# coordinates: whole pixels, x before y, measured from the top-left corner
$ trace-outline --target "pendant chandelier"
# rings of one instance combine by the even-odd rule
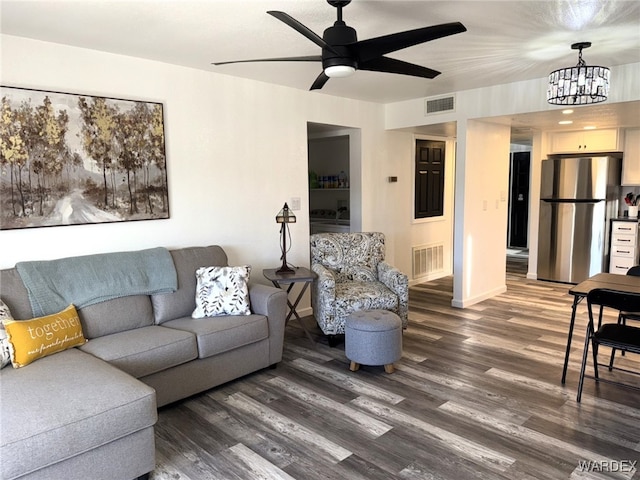
[[[609,92],[610,71],[608,67],[586,65],[582,57],[582,50],[591,46],[591,42],[579,42],[571,45],[572,49],[579,50],[577,66],[563,68],[550,72],[547,93],[547,103],[561,105],[579,105],[603,102],[607,99]]]

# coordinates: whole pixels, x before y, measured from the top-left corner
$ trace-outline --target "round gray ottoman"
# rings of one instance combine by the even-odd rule
[[[351,361],[350,370],[355,372],[361,365],[384,365],[386,373],[393,373],[394,369],[393,363],[402,357],[402,321],[395,313],[384,310],[364,310],[350,314],[345,321],[345,353],[347,357]]]

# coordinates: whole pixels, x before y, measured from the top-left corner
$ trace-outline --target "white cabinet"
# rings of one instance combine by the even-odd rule
[[[599,130],[560,132],[551,133],[551,153],[576,153],[607,152],[622,151],[621,135],[618,129],[603,129]]]
[[[625,275],[630,267],[638,264],[638,222],[630,221],[612,221],[612,228],[610,259],[609,272],[612,273]]]
[[[622,171],[622,185],[640,185],[640,129],[627,129],[625,133],[625,139],[623,152]]]

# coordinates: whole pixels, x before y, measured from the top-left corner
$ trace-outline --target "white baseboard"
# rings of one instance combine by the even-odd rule
[[[304,307],[306,308],[298,309],[297,310],[297,311],[301,318],[302,317],[308,316],[313,314],[313,309],[310,307]]]
[[[505,284],[491,291],[482,294],[475,297],[469,298],[462,301],[454,299],[451,301],[451,305],[456,308],[466,308],[470,306],[505,292],[508,290]]]
[[[439,272],[432,274],[420,277],[416,279],[409,279],[409,287],[414,286],[418,284],[424,283],[435,280],[445,277],[450,276],[453,274],[450,270],[446,272]]]

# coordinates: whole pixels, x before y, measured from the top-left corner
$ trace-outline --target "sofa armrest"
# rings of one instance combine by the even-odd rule
[[[286,314],[286,292],[278,288],[257,283],[248,285],[252,313],[264,315],[271,318],[272,317],[276,318],[280,317],[284,318]]]
[[[252,313],[266,316],[268,320],[269,336],[269,363],[273,365],[281,361],[284,342],[284,337],[285,321],[287,309],[287,292],[276,287],[259,284],[249,284],[248,287]]]
[[[408,295],[409,291],[408,282],[408,276],[385,261],[378,262],[377,268],[378,278],[383,284],[397,295],[399,299],[397,312],[401,319],[402,320],[403,328],[406,328],[408,324]]]

